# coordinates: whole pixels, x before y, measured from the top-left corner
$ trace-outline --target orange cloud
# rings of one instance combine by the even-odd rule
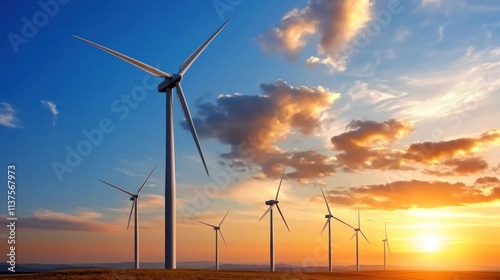
[[[297,168],[296,173],[313,177],[312,173],[318,173],[331,174],[331,171],[316,171],[310,166],[315,163],[321,165],[328,164],[330,159],[313,151],[302,152],[298,154],[281,151],[276,145],[278,141],[286,139],[292,132],[298,132],[304,135],[312,135],[315,130],[319,128],[322,114],[327,109],[339,98],[339,94],[325,89],[320,86],[313,88],[304,86],[293,87],[280,80],[274,83],[261,85],[262,94],[257,96],[251,96],[239,94],[218,96],[216,105],[209,103],[198,103],[198,114],[202,117],[195,119],[196,126],[201,137],[218,139],[221,143],[230,145],[231,151],[221,155],[228,165],[242,171],[248,169],[250,163],[256,164],[262,167],[265,177],[276,178],[280,176],[284,164],[289,164]],[[334,170],[334,166],[329,166],[329,170]]]
[[[318,34],[320,38],[317,55],[326,57],[322,58],[312,56],[307,60],[308,64],[327,64],[333,69],[340,71],[345,71],[345,57],[342,56],[341,51],[345,50],[350,42],[356,37],[371,18],[372,14],[370,2],[367,0],[317,0],[308,2],[307,6],[301,9],[294,9],[285,14],[282,18],[280,26],[267,30],[256,39],[266,52],[284,51],[292,57],[296,56],[300,49],[304,48],[312,34]]]
[[[384,170],[393,169],[410,169],[402,163],[402,152],[389,150],[384,146],[404,137],[413,130],[413,125],[392,119],[384,122],[368,121],[353,120],[346,126],[349,131],[331,138],[331,142],[334,150],[342,152],[336,155],[338,165],[343,166],[344,170],[349,171],[368,169],[380,169]]]
[[[495,177],[483,177],[478,179],[470,187],[462,183],[453,183],[438,181],[429,182],[416,180],[406,181],[397,181],[385,184],[369,185],[341,190],[332,190],[327,192],[327,198],[331,204],[350,206],[361,206],[367,208],[389,210],[419,208],[435,208],[449,206],[458,206],[479,203],[490,202],[500,199],[500,180]],[[311,200],[317,201],[316,197]]]

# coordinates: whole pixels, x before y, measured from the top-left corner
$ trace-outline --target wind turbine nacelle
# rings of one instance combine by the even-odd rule
[[[333,218],[333,215],[327,214],[326,213],[325,218]]]
[[[274,200],[273,200],[269,200],[265,202],[265,204],[270,206],[274,204],[277,204],[279,202]]]
[[[172,92],[172,89],[175,88],[176,84],[182,80],[182,76],[177,74],[173,74],[171,79],[166,78],[165,80],[158,85],[158,92]]]
[[[134,201],[135,199],[135,197],[133,195],[131,198],[130,196],[130,201]]]

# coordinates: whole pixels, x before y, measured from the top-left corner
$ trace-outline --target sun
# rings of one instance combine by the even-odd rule
[[[423,235],[418,238],[419,244],[418,243],[419,249],[420,251],[427,252],[438,252],[441,246],[441,241],[439,237],[435,235],[431,234],[425,234],[427,235]]]

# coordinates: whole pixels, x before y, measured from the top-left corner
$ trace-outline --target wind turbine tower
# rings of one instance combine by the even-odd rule
[[[386,245],[387,247],[387,248],[390,254],[390,252],[389,241],[387,235],[387,230],[386,223],[384,224],[385,226],[385,239],[382,240],[384,247],[384,270],[386,270]]]
[[[343,221],[332,215],[330,208],[325,195],[322,189],[322,188],[319,189],[321,190],[328,212],[329,213],[324,216],[327,220],[321,232],[321,234],[323,233],[327,225],[328,225],[328,244],[329,264],[329,271],[332,272],[332,248],[331,227],[331,220],[332,218],[354,229],[355,228],[351,226]]]
[[[139,235],[138,226],[139,222],[138,213],[138,201],[139,195],[145,186],[146,183],[157,166],[155,166],[141,185],[138,190],[135,194],[125,190],[117,186],[104,181],[100,179],[101,182],[121,191],[131,196],[130,199],[133,202],[132,205],[128,221],[127,228],[128,230],[133,211],[134,213],[134,266],[135,270],[139,268],[139,248],[138,241]]]
[[[185,73],[197,58],[226,25],[230,19],[228,19],[224,24],[191,54],[180,66],[177,74],[170,74],[130,57],[98,44],[74,35],[74,37],[117,57],[143,70],[150,74],[165,79],[158,86],[158,91],[166,93],[166,148],[165,181],[165,269],[176,269],[176,228],[175,211],[176,207],[175,200],[176,196],[175,165],[174,135],[173,118],[173,88],[176,88],[178,99],[186,121],[196,145],[207,174],[209,175],[208,169],[204,158],[203,153],[197,134],[183,91],[181,86],[181,82]]]
[[[290,232],[290,230],[282,213],[279,207],[278,202],[279,204],[278,197],[282,181],[285,172],[285,168],[282,174],[276,196],[274,200],[269,200],[264,203],[267,205],[269,205],[269,207],[260,218],[259,221],[261,221],[268,212],[270,215],[270,271],[275,271],[274,252],[274,234],[273,213],[273,208],[275,205],[277,209],[283,220],[288,231]]]
[[[218,226],[212,225],[204,222],[198,221],[198,222],[206,225],[212,227],[215,231],[215,269],[218,270],[219,270],[219,261],[218,242],[218,233],[220,234],[225,245],[227,246],[227,244],[220,229],[223,222],[227,216],[230,210],[226,213],[226,214],[221,221]]]
[[[354,234],[351,238],[356,237],[355,242],[356,240],[356,271],[358,271],[360,270],[359,261],[359,254],[358,233],[361,233],[362,235],[369,244],[371,244],[370,242],[361,230],[360,223],[360,218],[359,207],[358,210],[358,227],[356,228],[354,228],[355,233]]]

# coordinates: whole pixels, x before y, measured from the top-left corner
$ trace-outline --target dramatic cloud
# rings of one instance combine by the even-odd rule
[[[41,100],[41,105],[47,108],[48,108],[53,116],[54,120],[53,122],[53,126],[55,126],[57,119],[57,117],[59,113],[57,109],[56,105],[54,102],[45,100]]]
[[[387,150],[386,145],[400,139],[413,130],[413,125],[392,119],[385,122],[365,121],[354,120],[346,126],[349,131],[333,137],[332,136],[331,141],[334,151],[342,151],[336,155],[337,163],[341,166],[343,166],[345,171],[351,171],[367,169],[379,169],[383,170],[394,169],[410,169],[402,161],[402,152]]]
[[[0,125],[5,126],[11,128],[18,128],[19,126],[17,117],[15,115],[16,112],[10,104],[5,102],[1,102],[3,103],[0,103]]]
[[[112,232],[118,230],[114,226],[107,223],[96,221],[96,219],[101,217],[101,214],[93,211],[78,211],[72,214],[66,213],[55,212],[48,210],[39,210],[35,212],[33,217],[21,218],[21,224],[26,228],[49,230],[81,231],[88,232]]]
[[[240,170],[245,167],[245,163],[253,163],[263,167],[264,175],[273,178],[279,177],[284,164],[293,164],[293,166],[311,169],[309,165],[313,163],[324,164],[329,160],[312,151],[304,152],[297,154],[281,151],[276,145],[277,141],[284,140],[292,133],[298,133],[309,136],[320,127],[322,114],[340,97],[338,93],[332,92],[319,86],[315,88],[310,88],[305,86],[293,87],[280,80],[272,84],[261,84],[262,95],[252,96],[239,94],[219,96],[216,104],[208,103],[197,103],[199,118],[195,118],[195,125],[201,137],[217,139],[222,143],[230,145],[232,151],[220,155],[232,165]],[[296,170],[301,174],[310,173],[304,170]],[[310,170],[319,175],[322,171]]]
[[[331,204],[350,206],[360,206],[375,209],[391,210],[417,208],[434,208],[450,206],[460,206],[478,203],[491,202],[500,199],[500,180],[495,177],[483,177],[477,179],[475,183],[470,186],[460,183],[453,183],[437,181],[432,182],[415,180],[407,181],[397,181],[385,184],[371,185],[350,188],[343,190],[333,190],[327,192],[327,198]],[[319,201],[316,196],[313,200]]]
[[[310,0],[305,8],[299,9],[293,9],[283,16],[280,26],[267,30],[258,37],[258,41],[267,52],[285,51],[292,57],[296,56],[301,49],[306,45],[308,40],[317,37],[312,35],[318,34],[320,39],[318,47],[317,56],[311,56],[307,61],[308,64],[325,64],[338,71],[344,71],[346,66],[346,57],[341,52],[347,48],[349,43],[359,34],[362,29],[372,17],[371,6],[369,0]]]

